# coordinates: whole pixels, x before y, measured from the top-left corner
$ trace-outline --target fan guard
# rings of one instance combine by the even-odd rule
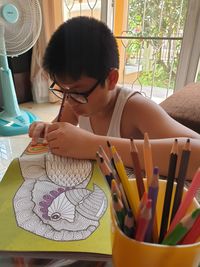
[[[7,56],[11,56],[11,57],[20,55],[28,51],[34,45],[38,38],[41,30],[42,20],[41,9],[38,1],[30,0],[32,1],[16,0],[11,0],[7,1],[5,0],[1,0],[0,7],[1,16],[0,17],[0,24],[2,24],[4,28],[4,35],[6,52]],[[13,13],[9,18],[9,11],[5,15],[6,11],[7,5],[12,9]],[[3,52],[3,48],[2,50],[0,46],[0,53]]]

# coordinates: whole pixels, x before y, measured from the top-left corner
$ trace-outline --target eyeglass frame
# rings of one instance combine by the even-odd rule
[[[63,94],[66,94],[66,96],[71,98],[75,101],[81,104],[85,104],[88,103],[88,96],[95,90],[97,86],[101,83],[102,79],[99,79],[90,89],[85,92],[69,92],[64,88],[60,87],[54,80],[53,82],[50,86],[49,89],[55,96],[61,99],[63,99],[63,97],[64,96],[60,97],[55,93],[55,91]],[[73,97],[73,95],[77,95],[82,96],[85,101],[86,102],[82,102],[77,99]],[[56,85],[57,85],[61,88],[60,89],[52,88]]]

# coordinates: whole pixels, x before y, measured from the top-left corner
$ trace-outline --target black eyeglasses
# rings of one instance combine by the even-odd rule
[[[49,88],[50,91],[57,97],[61,99],[63,99],[63,94],[65,93],[67,97],[69,97],[73,99],[75,101],[81,104],[86,104],[88,101],[88,97],[96,88],[99,84],[100,84],[101,80],[98,80],[90,89],[85,92],[81,93],[75,92],[69,92],[64,88],[60,87],[60,89],[57,89],[53,87],[56,85],[56,82],[53,82]]]

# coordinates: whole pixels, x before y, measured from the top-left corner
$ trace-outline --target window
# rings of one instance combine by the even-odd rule
[[[131,87],[140,91],[150,98],[159,103],[171,94],[177,89],[179,89],[189,82],[200,79],[200,74],[196,74],[199,57],[200,21],[198,21],[198,14],[200,10],[200,1],[192,0],[179,0],[175,1],[169,0],[92,0],[63,0],[64,19],[80,15],[91,16],[105,21],[112,30],[118,41],[120,57],[119,83],[125,86]]]

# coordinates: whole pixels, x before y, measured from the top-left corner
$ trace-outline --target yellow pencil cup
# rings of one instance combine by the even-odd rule
[[[150,267],[148,266],[157,267],[173,267],[177,266],[186,267],[197,267],[200,262],[200,241],[190,245],[184,245],[170,246],[155,244],[151,243],[139,242],[124,235],[124,234],[119,228],[116,222],[115,217],[113,213],[112,204],[111,206],[112,228],[112,253],[113,263],[114,267]],[[160,229],[160,225],[164,198],[166,185],[166,180],[159,180],[159,190],[156,210],[158,229]],[[133,191],[138,206],[139,201],[135,179],[130,179],[130,185]],[[200,206],[199,205],[195,198],[193,202],[187,211],[189,212]],[[173,193],[176,186],[176,183],[174,186]],[[146,179],[144,179],[145,184],[146,186]],[[184,193],[188,190],[184,189]]]

